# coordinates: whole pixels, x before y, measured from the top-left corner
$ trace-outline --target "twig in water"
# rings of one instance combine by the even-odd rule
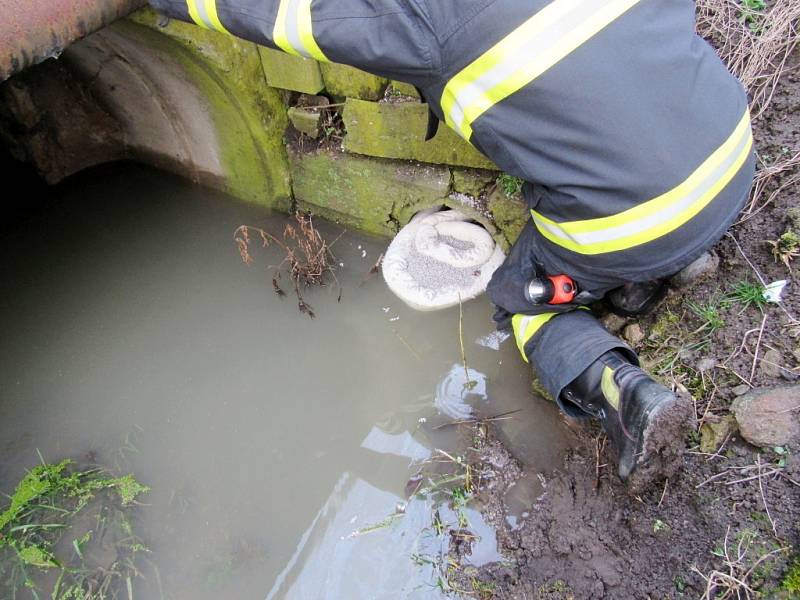
[[[461,298],[459,293],[459,338],[461,354],[465,375],[464,389],[471,390],[476,386],[478,382],[471,380],[467,363],[463,338],[463,308]]]

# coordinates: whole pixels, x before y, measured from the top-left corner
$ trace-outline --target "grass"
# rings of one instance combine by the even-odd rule
[[[754,307],[763,312],[767,304],[767,301],[764,296],[764,287],[759,284],[753,283],[749,281],[740,281],[734,285],[733,289],[727,294],[726,298],[731,301],[742,305],[741,314],[750,307]]]
[[[36,599],[47,597],[53,600],[111,600],[126,595],[129,600],[133,599],[133,581],[139,574],[136,564],[136,556],[148,551],[135,534],[128,516],[129,508],[148,489],[129,475],[114,477],[100,467],[80,470],[70,461],[66,460],[56,464],[42,464],[35,467],[22,478],[0,515],[0,596],[13,600],[25,592]],[[100,546],[113,548],[113,553],[92,551]]]
[[[687,306],[701,322],[700,327],[694,332],[710,335],[725,326],[725,321],[720,312],[726,307],[721,298],[715,295],[707,303],[700,303],[689,300],[685,301]]]

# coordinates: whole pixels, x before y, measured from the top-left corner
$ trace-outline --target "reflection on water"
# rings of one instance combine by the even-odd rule
[[[51,462],[66,457],[131,471],[152,488],[136,515],[140,533],[149,543],[153,566],[136,584],[136,598],[434,598],[430,570],[409,560],[442,542],[430,536],[431,500],[407,501],[403,485],[435,448],[453,448],[453,433],[432,424],[522,409],[500,427],[533,473],[556,466],[563,448],[563,432],[554,406],[531,398],[529,376],[512,342],[465,345],[472,389],[467,389],[459,344],[458,309],[418,314],[389,294],[380,278],[367,275],[387,242],[347,232],[333,247],[339,264],[336,284],[304,294],[318,318],[301,315],[292,299],[274,295],[266,267],[281,262],[277,252],[267,248],[250,268],[241,264],[231,233],[244,222],[280,231],[284,221],[154,171],[133,165],[117,165],[82,175],[53,191],[46,207],[32,209],[0,233],[0,492],[6,492],[37,460],[37,448]],[[492,331],[488,301],[480,299],[464,305],[464,341],[485,339]],[[480,536],[472,561],[497,560],[495,537],[473,510],[467,517]],[[336,225],[318,224],[330,240],[342,231]]]

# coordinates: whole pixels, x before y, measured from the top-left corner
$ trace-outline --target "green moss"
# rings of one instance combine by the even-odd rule
[[[790,598],[800,598],[800,556],[797,556],[790,565],[783,580],[782,586],[785,591],[791,594]]]
[[[350,66],[334,63],[321,63],[320,67],[326,90],[332,95],[363,99],[364,100],[377,100],[383,97],[384,92],[389,82],[388,80],[368,73]]]
[[[449,189],[449,173],[446,168],[430,167],[350,155],[334,151],[321,151],[310,153],[290,152],[290,161],[294,182],[295,195],[300,208],[309,210],[313,213],[367,232],[382,235],[393,235],[397,230],[394,214],[396,206],[417,206],[442,205]]]
[[[428,108],[426,104],[409,102],[396,104],[368,102],[348,98],[343,113],[343,118],[347,132],[344,144],[345,151],[378,157],[408,159],[431,163],[492,169],[496,169],[495,165],[446,126],[442,125],[433,139],[425,141],[428,118]]]
[[[289,172],[282,140],[287,124],[285,109],[277,91],[266,84],[258,47],[252,43],[173,20],[165,28],[157,25],[157,13],[144,8],[125,20],[117,21],[111,26],[169,56],[180,64],[187,78],[203,95],[214,123],[225,174],[224,190],[240,199],[288,211],[290,204]]]
[[[492,171],[480,169],[461,169],[451,168],[453,179],[453,190],[477,198],[484,194],[495,179],[496,174]]]
[[[487,201],[488,208],[497,226],[503,233],[509,245],[515,242],[526,223],[530,217],[526,203],[518,196],[508,197],[500,190],[496,188],[489,197]]]

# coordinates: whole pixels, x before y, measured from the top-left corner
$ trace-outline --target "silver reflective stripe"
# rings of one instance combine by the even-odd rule
[[[196,3],[196,7],[198,15],[203,22],[206,27],[213,30],[215,27],[208,13],[204,0],[198,0]]]
[[[299,9],[301,0],[288,0],[287,10],[285,24],[285,32],[288,41],[296,52],[307,58],[314,58],[304,47],[300,34],[298,20]]]
[[[539,34],[534,38],[528,40],[511,55],[461,90],[456,97],[456,101],[450,113],[451,118],[457,130],[461,128],[464,120],[464,110],[482,97],[485,93],[501,84],[526,65],[532,56],[541,56],[563,39],[565,31],[578,25],[583,21],[589,19],[593,13],[581,2],[576,2],[570,11],[551,23],[547,29]]]

